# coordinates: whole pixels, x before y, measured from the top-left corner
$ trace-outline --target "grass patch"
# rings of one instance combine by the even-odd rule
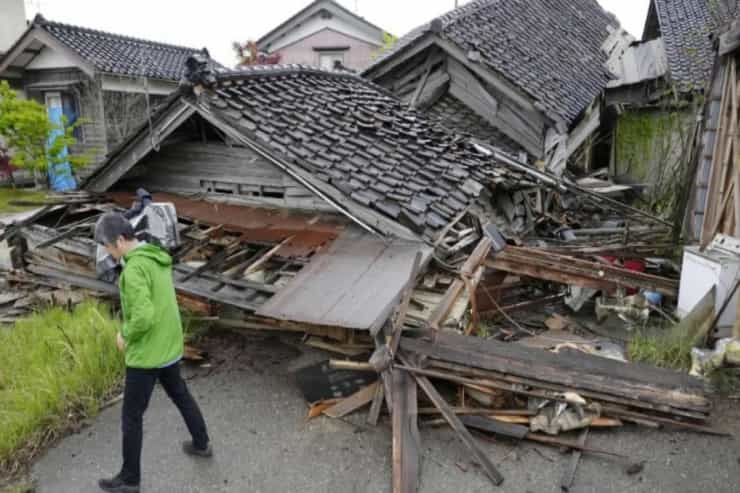
[[[5,493],[35,493],[35,486],[31,481],[23,480],[8,486],[3,489],[0,489],[0,492]]]
[[[70,312],[57,307],[19,321],[14,326],[0,327],[0,477],[10,478],[22,471],[25,465],[45,446],[64,434],[70,424],[96,414],[102,401],[121,384],[124,366],[122,354],[115,347],[114,338],[120,323],[112,316],[108,307],[97,302],[83,302]]]
[[[676,333],[668,329],[662,329],[668,331],[657,334],[653,331],[640,331],[635,334],[628,346],[628,356],[631,361],[643,362],[659,367],[677,370],[688,371],[691,367],[691,361],[692,337]]]
[[[710,377],[714,386],[720,394],[733,397],[740,396],[740,368],[732,368],[726,367],[715,370]]]
[[[22,189],[0,188],[0,213],[12,213],[21,212],[35,208],[30,206],[18,206],[10,205],[10,202],[18,200],[39,202],[44,200],[46,197],[46,192],[40,191]]]

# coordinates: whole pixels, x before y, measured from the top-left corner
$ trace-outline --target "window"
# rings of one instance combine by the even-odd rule
[[[344,65],[344,52],[320,52],[319,55],[319,66],[323,69],[332,70],[336,68],[337,64]]]

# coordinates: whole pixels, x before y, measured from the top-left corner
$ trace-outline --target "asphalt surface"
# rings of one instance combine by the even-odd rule
[[[212,366],[188,370],[190,386],[205,414],[215,451],[214,459],[193,459],[181,453],[180,442],[188,438],[181,416],[158,387],[145,417],[142,493],[214,492],[390,492],[391,433],[389,420],[384,418],[376,429],[364,426],[365,410],[344,420],[319,418],[306,422],[306,405],[295,383],[294,370],[327,356],[275,338],[229,336],[212,347]],[[629,456],[629,461],[585,454],[577,473],[572,492],[740,492],[740,440],[627,426],[615,431],[592,432],[587,444]],[[504,441],[480,442],[506,479],[501,488],[492,486],[453,433],[446,429],[421,429],[423,457],[419,492],[560,492],[560,479],[571,457],[554,448]],[[90,426],[60,442],[37,461],[31,472],[40,493],[96,493],[98,478],[115,474],[120,466],[120,404],[103,411]],[[740,434],[740,407],[737,401],[718,402],[717,423]],[[627,474],[629,465],[645,461],[642,472]]]

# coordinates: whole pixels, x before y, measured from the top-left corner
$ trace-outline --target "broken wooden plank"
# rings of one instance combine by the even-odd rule
[[[573,389],[584,390],[623,397],[632,401],[640,401],[703,413],[707,412],[711,406],[704,393],[704,385],[701,380],[681,373],[635,363],[629,364],[578,352],[569,352],[566,356],[519,345],[513,345],[495,341],[438,332],[433,343],[419,339],[402,338],[401,347],[406,350],[432,358],[461,365],[563,386]]]
[[[582,450],[573,450],[570,460],[567,465],[560,483],[561,491],[568,492],[574,483],[576,471],[582,455]],[[589,431],[589,429],[585,428],[581,432],[576,442],[581,446],[585,446]]]
[[[625,455],[601,449],[583,446],[574,441],[529,432],[529,428],[525,426],[503,422],[493,419],[480,416],[465,416],[461,418],[462,423],[470,427],[498,435],[523,440],[527,440],[558,447],[565,447],[591,453],[609,455],[618,457],[627,458]]]
[[[295,238],[295,235],[293,235],[284,239],[284,240],[264,254],[264,255],[257,260],[246,269],[243,274],[243,278],[257,271],[271,259],[283,246],[287,244]]]
[[[420,463],[420,439],[417,421],[417,399],[416,382],[408,373],[401,371],[391,371],[391,377],[395,399],[393,400],[392,423],[393,438],[392,443],[392,479],[393,493],[413,493],[417,491]]]
[[[447,289],[444,296],[440,302],[436,307],[430,316],[429,323],[432,328],[436,330],[440,330],[441,326],[447,318],[455,303],[461,294],[465,286],[464,282],[460,279],[456,279],[451,286]]]
[[[384,401],[384,385],[383,384],[377,386],[375,395],[374,395],[368,415],[367,419],[367,423],[373,426],[376,426],[381,412],[382,404]]]
[[[504,249],[485,261],[488,267],[535,278],[596,289],[613,289],[617,287],[626,287],[646,289],[659,292],[668,296],[677,297],[678,284],[675,280],[634,271],[606,264],[588,261],[572,257],[560,255],[534,248],[508,246]]]
[[[334,405],[324,410],[323,414],[333,418],[338,418],[343,417],[370,403],[375,395],[376,389],[378,382],[374,382],[358,391]]]
[[[364,362],[345,360],[341,360],[331,359],[329,362],[330,368],[339,370],[362,371],[375,371],[375,369],[370,363]]]
[[[449,405],[436,390],[428,378],[415,372],[410,372],[414,379],[434,405],[438,408],[445,419],[457,434],[461,441],[466,445],[483,469],[485,473],[495,485],[499,485],[505,480],[495,466],[481,449],[465,426],[455,414],[452,410]],[[409,368],[413,368],[403,356],[399,355],[405,366]]]
[[[402,293],[402,297],[397,309],[394,314],[391,325],[392,331],[388,345],[392,356],[397,350],[400,340],[407,311],[414,289],[421,265],[422,258],[422,254],[419,250],[415,255],[410,274]]]

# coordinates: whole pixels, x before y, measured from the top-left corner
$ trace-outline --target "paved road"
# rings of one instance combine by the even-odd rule
[[[305,423],[305,405],[290,371],[321,356],[314,353],[302,353],[296,347],[275,339],[231,338],[227,346],[213,353],[217,363],[210,369],[196,369],[190,384],[203,409],[210,428],[216,455],[212,461],[195,460],[180,453],[180,442],[188,435],[176,410],[158,387],[145,420],[142,492],[149,493],[224,492],[389,492],[391,436],[387,419],[371,430],[362,425],[364,413],[344,421],[319,418]],[[625,474],[626,463],[587,455],[581,463],[572,492],[740,492],[740,441],[694,434],[654,431],[630,426],[619,431],[592,433],[588,443],[646,461],[644,471],[636,475]],[[447,429],[421,430],[424,451],[420,492],[559,492],[559,479],[569,458],[556,449],[504,442],[483,444],[486,450],[506,478],[503,488],[494,488],[470,460],[468,452]],[[119,405],[104,411],[87,429],[62,441],[38,461],[32,472],[41,493],[93,493],[99,477],[115,473],[120,464]],[[740,431],[740,410],[736,402],[721,404],[722,423]]]

